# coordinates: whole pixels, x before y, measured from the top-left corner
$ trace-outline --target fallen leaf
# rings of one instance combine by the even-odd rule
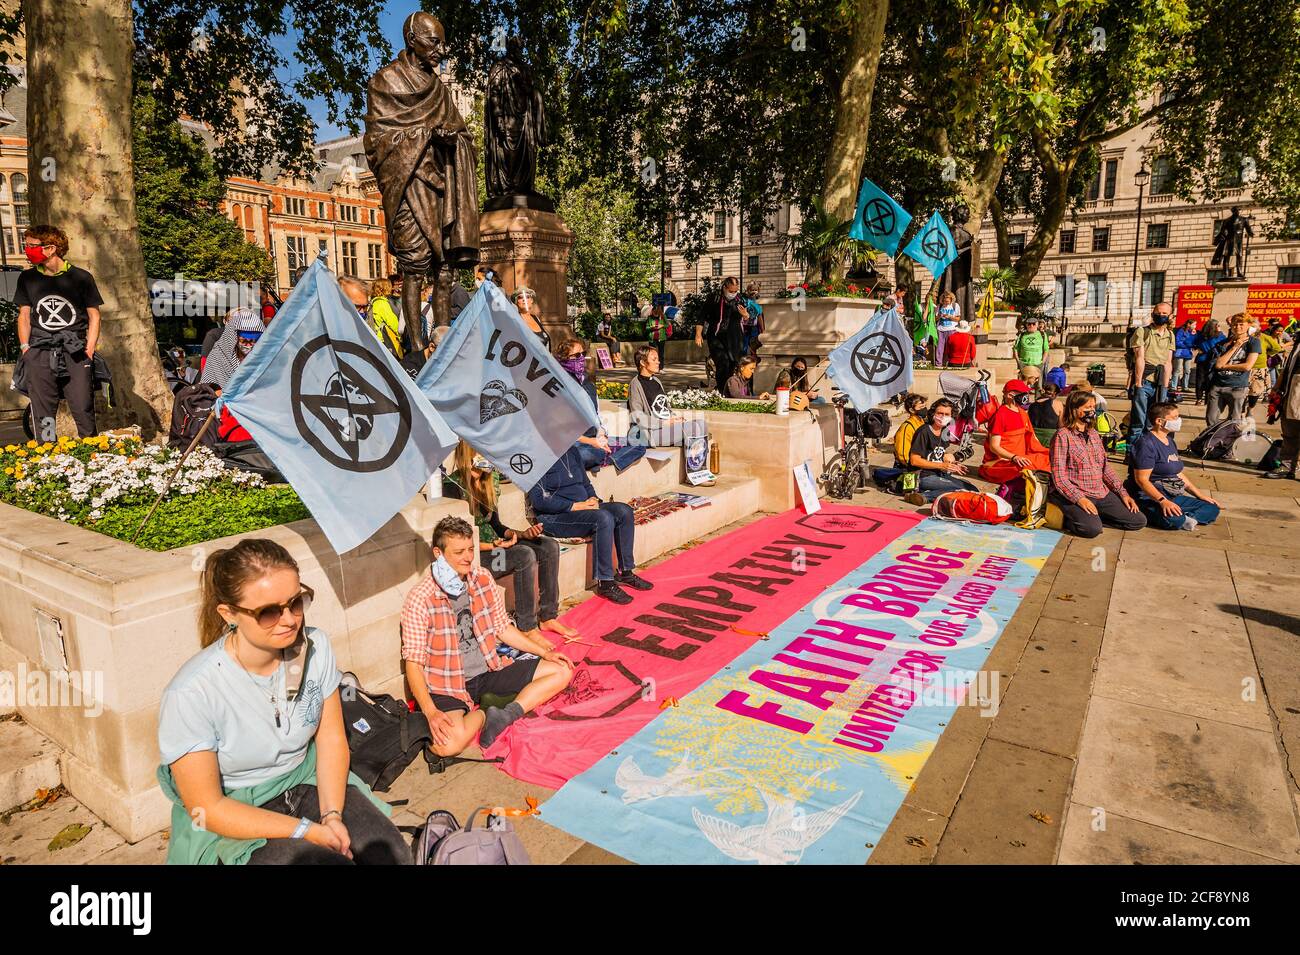
[[[80,842],[91,832],[91,827],[78,823],[74,823],[65,827],[52,839],[47,848],[51,852],[67,848]]]
[[[929,843],[924,837],[916,836],[908,836],[906,842],[911,846],[924,848],[929,847]]]
[[[1062,594],[1064,595],[1059,595],[1056,599],[1063,601],[1073,602],[1076,600],[1072,594]]]
[[[1016,847],[1024,847],[1025,843],[1017,840],[1012,840],[1010,843],[1011,846]]]
[[[1043,824],[1051,824],[1052,820],[1051,816],[1039,810],[1036,810],[1030,813],[1030,817]]]

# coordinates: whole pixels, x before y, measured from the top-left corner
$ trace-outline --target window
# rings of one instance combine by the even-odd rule
[[[1150,193],[1153,196],[1169,194],[1172,190],[1174,171],[1170,157],[1161,156],[1154,160],[1151,170]]]
[[[764,232],[764,223],[762,219],[750,223],[748,227],[748,235],[751,237],[761,237]]]
[[[1212,222],[1212,227],[1210,232],[1209,243],[1212,246],[1216,244],[1218,234],[1224,220],[1225,219],[1215,218]]]
[[[323,239],[318,239],[318,254],[322,252],[326,252],[328,245],[327,240]]]
[[[367,247],[368,269],[368,277],[373,279],[379,277],[382,273],[382,268],[381,247],[379,244],[369,243]]]
[[[1100,169],[1090,181],[1086,193],[1086,199],[1089,201],[1095,201],[1100,197],[1101,175]]]
[[[711,275],[714,277],[722,277],[723,260],[719,257],[715,257],[711,259]]]
[[[673,260],[665,260],[664,267],[664,273],[666,277],[673,277]]]
[[[1074,275],[1055,276],[1055,284],[1053,296],[1053,306],[1059,312],[1064,312],[1073,305],[1074,295]]]
[[[1300,266],[1285,266],[1278,269],[1278,284],[1300,284]]]
[[[340,220],[354,223],[358,222],[358,211],[357,207],[348,205],[339,205]]]
[[[358,275],[357,266],[358,262],[357,257],[357,241],[342,241],[342,269],[345,274],[352,275]]]
[[[1107,294],[1107,273],[1088,274],[1087,298],[1086,303],[1088,308],[1100,308],[1105,306]]]
[[[725,212],[721,211],[714,212],[714,227],[713,231],[715,240],[725,240],[727,237],[727,217]]]
[[[1008,245],[1010,255],[1017,257],[1023,255],[1025,249],[1026,237],[1026,233],[1017,233],[1008,235]]]
[[[1105,178],[1104,197],[1108,200],[1114,199],[1116,190],[1116,185],[1118,166],[1118,159],[1112,159],[1106,161],[1104,165]]]
[[[300,197],[285,197],[285,211],[287,215],[301,216],[305,217],[306,213],[306,203],[304,199]]]
[[[1164,300],[1165,271],[1158,272],[1143,272],[1141,276],[1141,296],[1139,305],[1143,307],[1152,306]]]
[[[1148,224],[1146,240],[1146,246],[1149,248],[1158,248],[1162,249],[1168,247],[1168,223],[1157,223]]]
[[[1093,229],[1092,238],[1092,252],[1103,252],[1108,251],[1109,245],[1109,237],[1110,231],[1109,227],[1098,227]]]
[[[28,181],[26,175],[15,173],[12,177],[11,182],[13,193],[15,224],[18,229],[24,229],[30,225],[28,209]]]
[[[306,239],[302,236],[286,236],[286,260],[291,277],[296,270],[307,267]]]
[[[376,211],[373,207],[368,210],[368,217],[369,223],[372,227],[377,224],[376,219]]]
[[[1066,254],[1075,252],[1076,234],[1076,230],[1064,230],[1060,232],[1060,253]]]
[[[747,258],[747,265],[746,269],[747,273],[752,274],[760,272],[760,256],[756,255],[749,255]]]

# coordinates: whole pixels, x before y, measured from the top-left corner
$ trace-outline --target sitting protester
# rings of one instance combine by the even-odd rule
[[[439,521],[432,534],[433,561],[429,574],[406,596],[401,615],[401,654],[411,695],[427,719],[433,739],[432,751],[439,756],[455,756],[477,740],[480,747],[486,750],[508,726],[562,691],[571,680],[573,664],[565,655],[538,643],[510,623],[496,585],[487,569],[474,566],[473,528],[460,517],[446,517]],[[503,643],[537,658],[512,660],[499,655],[496,648]]]
[[[1147,523],[1136,502],[1123,486],[1108,461],[1101,437],[1095,427],[1096,403],[1092,393],[1075,389],[1067,399],[1059,428],[1053,440],[1051,454],[1052,500],[1062,509],[1064,530],[1083,538],[1096,538],[1101,532],[1103,522],[1123,530],[1139,530]]]
[[[918,429],[926,424],[927,406],[925,396],[908,392],[903,398],[903,405],[908,417],[897,427],[893,440],[895,467],[907,469],[910,465],[910,451],[913,438]]]
[[[1205,494],[1187,478],[1174,437],[1181,428],[1182,422],[1178,406],[1172,403],[1160,403],[1150,409],[1152,429],[1138,440],[1131,451],[1129,475],[1124,487],[1137,502],[1149,526],[1164,530],[1193,530],[1199,525],[1211,525],[1221,512],[1219,503]]]
[[[204,361],[199,378],[200,383],[209,384],[219,392],[224,388],[265,331],[265,325],[257,310],[250,307],[240,307],[230,311],[227,315],[221,335]]]
[[[499,475],[488,461],[462,440],[456,448],[454,477],[447,482],[450,496],[466,500],[479,534],[480,559],[496,579],[513,578],[515,624],[538,644],[550,649],[554,646],[540,631],[544,630],[572,637],[577,633],[558,621],[560,547],[554,539],[543,535],[540,523],[519,531],[505,527],[498,512]]]
[[[727,381],[725,397],[735,399],[750,399],[755,397],[753,386],[753,377],[759,360],[751,354],[746,354],[738,361],[736,371]],[[758,396],[762,400],[769,400],[772,396],[767,391]]]
[[[1041,444],[1034,432],[1028,411],[1033,400],[1029,386],[1022,380],[1011,380],[1004,386],[1002,403],[988,423],[988,438],[985,445],[984,460],[979,470],[979,476],[988,481],[998,484],[1012,483],[1022,476],[1025,470],[1046,471],[1050,468],[1048,449]]]
[[[966,467],[954,460],[949,450],[953,443],[949,441],[945,430],[953,419],[953,403],[945,398],[939,398],[928,409],[925,425],[917,429],[910,445],[908,466],[919,472],[917,483],[918,491],[907,495],[906,501],[918,506],[931,502],[941,494],[951,491],[975,491],[975,485],[952,475],[966,475]]]
[[[649,447],[673,447],[681,444],[684,419],[678,415],[674,415],[667,395],[658,377],[659,361],[657,351],[651,345],[641,345],[635,350],[634,357],[638,372],[628,386],[628,408],[631,421],[629,441]]]
[[[1064,408],[1064,400],[1059,394],[1058,385],[1049,381],[1042,385],[1040,398],[1029,406],[1028,415],[1038,441],[1045,446],[1049,446],[1055,432],[1060,426],[1060,415]]]
[[[410,864],[410,849],[387,817],[391,810],[349,771],[350,756],[338,690],[341,678],[328,636],[304,622],[313,594],[300,580],[297,564],[282,546],[266,539],[244,539],[230,549],[217,550],[205,563],[199,627],[203,649],[182,666],[163,693],[157,732],[162,761],[157,774],[164,794],[174,803],[167,861],[174,864]]]
[[[796,356],[791,362],[789,368],[791,393],[802,393],[809,402],[818,402],[818,390],[809,388],[808,369],[808,360],[800,356]]]
[[[571,447],[528,493],[528,500],[545,533],[562,538],[591,538],[593,549],[593,572],[596,582],[595,594],[618,604],[628,604],[633,599],[619,585],[625,585],[640,590],[651,590],[653,585],[636,574],[634,550],[635,526],[633,509],[626,503],[600,501],[582,464],[582,458],[576,447]],[[613,560],[617,552],[617,574]]]
[[[599,413],[599,401],[592,376],[588,373],[587,342],[583,339],[575,337],[561,342],[553,351],[554,356],[582,388],[592,403],[594,409]],[[587,470],[596,470],[604,464],[611,450],[607,436],[601,428],[591,427],[578,439],[577,446]]]
[[[168,348],[163,358],[163,366],[165,379],[173,395],[188,385],[195,383],[198,379],[198,371],[189,366],[185,350],[179,346],[173,346]]]
[[[963,319],[958,321],[955,329],[949,336],[947,341],[946,366],[956,368],[970,368],[976,363],[977,346],[975,337],[967,320]]]

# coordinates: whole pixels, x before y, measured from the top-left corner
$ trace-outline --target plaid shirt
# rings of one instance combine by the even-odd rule
[[[472,700],[466,690],[463,667],[459,650],[459,632],[450,599],[434,580],[431,572],[406,596],[401,613],[402,660],[421,664],[430,693],[451,696],[472,705]],[[507,658],[499,657],[496,651],[498,636],[509,624],[504,605],[490,573],[482,568],[474,568],[467,579],[473,628],[489,670],[500,670],[512,662]]]
[[[1114,491],[1123,496],[1122,484],[1109,464],[1101,436],[1093,427],[1080,432],[1068,427],[1063,427],[1055,433],[1050,450],[1052,485],[1059,494],[1071,503],[1077,503],[1085,496],[1094,500],[1106,497],[1109,491]]]

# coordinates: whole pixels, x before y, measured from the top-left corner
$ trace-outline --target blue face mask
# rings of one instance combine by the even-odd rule
[[[431,568],[432,575],[439,586],[445,593],[452,597],[457,597],[464,593],[466,586],[465,582],[447,562],[444,556],[440,556],[433,561]]]

